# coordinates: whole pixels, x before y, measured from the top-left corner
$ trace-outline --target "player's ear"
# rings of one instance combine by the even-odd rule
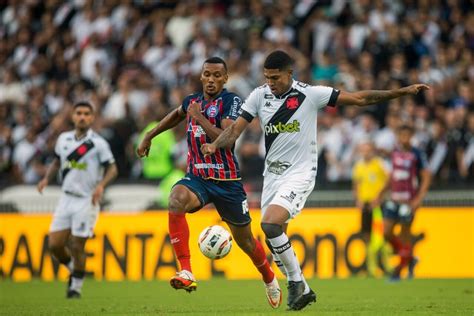
[[[224,77],[224,85],[228,80],[228,74],[229,73],[225,72]]]

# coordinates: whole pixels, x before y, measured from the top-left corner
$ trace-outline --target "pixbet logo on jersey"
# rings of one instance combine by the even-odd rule
[[[295,120],[291,123],[284,124],[281,122],[277,123],[279,124],[274,124],[270,123],[264,127],[265,129],[265,135],[274,134],[285,133],[289,133],[300,132],[300,125],[299,121]]]

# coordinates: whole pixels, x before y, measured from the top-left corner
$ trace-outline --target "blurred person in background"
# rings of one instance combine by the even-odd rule
[[[396,131],[400,123],[400,118],[397,114],[393,112],[389,112],[385,117],[385,127],[381,129],[376,132],[374,137],[374,141],[376,148],[384,157],[388,157],[395,147],[396,143]]]
[[[460,169],[461,177],[465,180],[470,181],[474,180],[474,112],[470,111],[467,117],[466,131],[464,135],[465,146],[464,148],[462,160]]]
[[[69,270],[70,274],[66,298],[80,298],[84,281],[86,260],[85,245],[88,239],[93,236],[93,232],[99,213],[101,199],[105,188],[117,175],[117,167],[108,143],[91,129],[94,118],[94,108],[89,102],[80,102],[75,104],[72,116],[74,124],[74,130],[59,134],[54,150],[54,159],[50,164],[45,176],[38,182],[37,189],[41,194],[59,170],[61,171],[62,185],[62,193],[54,213],[50,228],[48,243],[49,248],[53,256]]]
[[[353,185],[353,192],[356,202],[356,206],[361,212],[361,232],[366,243],[367,265],[367,271],[369,276],[375,276],[377,264],[377,254],[384,244],[382,215],[378,199],[380,193],[384,188],[388,178],[388,172],[385,167],[382,159],[376,155],[374,144],[371,140],[365,139],[360,142],[358,146],[360,158],[356,163],[353,169],[352,181]]]
[[[36,143],[37,137],[36,131],[34,128],[30,128],[27,132],[25,138],[18,143],[15,147],[12,158],[13,166],[15,171],[16,177],[20,183],[32,184],[38,182],[41,177],[34,166],[33,162],[38,150]]]
[[[447,160],[448,146],[446,138],[446,126],[442,120],[437,119],[433,121],[430,127],[430,139],[426,145],[425,150],[427,156],[428,162],[428,166],[432,174],[434,180],[439,180],[446,181],[449,177],[449,166],[446,164]]]
[[[142,161],[142,174],[145,179],[157,181],[159,182],[167,176],[174,168],[172,152],[174,145],[175,147],[176,142],[174,134],[172,130],[168,130],[161,133],[155,137],[148,154],[147,159]],[[151,130],[156,127],[165,116],[163,115],[160,120],[154,120],[148,123],[139,136],[137,143],[137,147]]]
[[[381,193],[379,197],[380,202],[386,190],[390,190],[390,198],[382,204],[384,216],[384,232],[385,238],[391,245],[395,253],[400,256],[400,262],[393,272],[391,280],[400,280],[401,273],[404,268],[408,266],[408,277],[413,279],[414,273],[414,269],[419,259],[413,255],[411,227],[417,210],[421,205],[428,191],[432,177],[425,154],[412,146],[411,141],[414,134],[414,129],[407,125],[401,125],[397,131],[397,148],[391,153],[391,168],[390,179]],[[401,227],[399,235],[395,235],[394,228],[399,223]]]
[[[169,198],[169,233],[172,245],[181,269],[170,281],[170,286],[190,292],[197,290],[197,283],[192,271],[191,258],[189,246],[189,228],[185,213],[195,213],[208,204],[213,203],[223,221],[227,223],[238,246],[246,253],[262,276],[265,286],[267,299],[272,308],[280,307],[282,296],[280,287],[267,259],[262,245],[253,235],[250,224],[251,220],[248,208],[247,198],[241,181],[239,166],[232,148],[219,150],[212,158],[204,156],[200,148],[202,144],[216,139],[237,117],[242,102],[239,96],[223,88],[228,79],[226,62],[218,57],[210,57],[203,63],[200,77],[203,92],[191,94],[182,101],[181,105],[171,112],[146,134],[137,149],[137,155],[142,158],[148,156],[154,138],[185,120],[188,146],[187,163],[187,175],[173,185]]]
[[[185,125],[182,123],[172,129],[176,141],[172,148],[170,157],[173,164],[173,168],[163,179],[159,184],[158,189],[158,195],[156,201],[157,206],[161,209],[168,209],[169,205],[169,196],[175,184],[185,176],[187,168],[187,155],[188,149]]]

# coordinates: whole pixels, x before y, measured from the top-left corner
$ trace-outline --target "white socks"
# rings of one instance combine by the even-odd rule
[[[80,278],[72,277],[71,280],[71,286],[68,288],[71,290],[73,290],[80,293],[81,292],[84,281],[84,278]]]
[[[72,273],[74,269],[73,259],[71,257],[71,260],[65,265],[67,269],[68,269],[70,273]]]
[[[286,274],[288,281],[293,281],[297,282],[302,280],[301,270],[299,264],[295,255],[292,247],[286,234],[284,232],[279,236],[274,238],[268,239],[275,253],[278,257],[286,270]]]
[[[286,278],[287,276],[287,272],[284,266],[279,257],[276,253],[272,252],[272,254],[273,260],[283,275],[285,275]],[[301,272],[301,277],[303,282],[304,282],[305,287],[304,294],[305,294],[309,293],[310,289],[310,288],[303,274]],[[296,258],[296,255],[295,256]]]

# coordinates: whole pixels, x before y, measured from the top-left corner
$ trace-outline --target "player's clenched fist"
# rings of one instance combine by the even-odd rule
[[[140,143],[136,151],[138,156],[141,158],[146,157],[144,156],[148,157],[149,152],[151,145],[151,140],[150,140],[146,137],[144,137],[144,138]]]
[[[187,113],[189,116],[196,119],[197,118],[201,115],[202,108],[201,110],[201,104],[196,102],[193,102],[188,106]]]
[[[216,150],[216,146],[212,144],[210,144],[206,143],[208,144],[203,144],[201,147],[201,152],[205,155],[203,156],[208,156],[214,154]]]

